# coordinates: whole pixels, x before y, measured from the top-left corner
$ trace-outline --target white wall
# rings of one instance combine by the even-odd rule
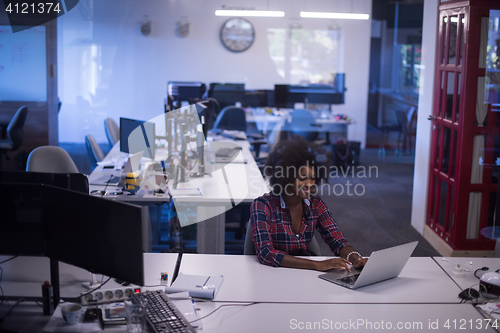
[[[415,157],[414,180],[413,194],[411,225],[419,232],[423,234],[424,226],[426,221],[427,205],[428,181],[430,163],[429,165],[431,142],[431,123],[427,118],[432,113],[434,84],[436,49],[436,43],[438,16],[438,0],[425,0],[424,5],[423,37],[422,42],[422,61],[421,82],[419,94]]]
[[[299,10],[314,11],[330,11],[366,13],[371,14],[371,0],[317,0],[304,2],[299,0],[248,0],[242,3],[230,1],[174,0],[165,1],[153,0],[109,0],[105,1],[81,0],[76,9],[58,19],[58,72],[59,96],[62,102],[59,118],[59,141],[64,142],[83,142],[85,134],[92,133],[99,142],[106,142],[103,125],[104,119],[109,116],[118,121],[120,116],[146,120],[162,114],[167,82],[172,80],[212,82],[245,82],[247,89],[273,89],[275,83],[288,83],[278,74],[269,54],[266,35],[268,28],[287,28],[292,23],[298,23],[305,29],[326,29],[333,24],[342,30],[344,41],[343,69],[346,74],[346,104],[336,107],[335,112],[347,114],[356,120],[356,124],[350,127],[350,140],[365,142],[368,87],[370,31],[370,21],[360,21],[320,19],[300,19]],[[224,49],[219,39],[219,29],[227,17],[216,17],[213,13],[223,5],[242,5],[260,10],[285,10],[286,18],[247,18],[253,23],[256,30],[256,38],[253,46],[247,51],[237,54]],[[177,22],[184,19],[190,22],[190,35],[186,38],[180,38],[175,33]],[[139,33],[140,22],[146,20],[152,21],[152,34],[146,38]],[[94,9],[85,11],[86,6]]]

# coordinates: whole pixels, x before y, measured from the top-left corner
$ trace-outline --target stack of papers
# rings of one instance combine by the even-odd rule
[[[165,290],[166,293],[176,293],[185,291],[189,292],[189,296],[193,297],[211,299],[213,299],[217,293],[223,281],[223,276],[210,276],[188,275],[180,273],[175,281],[170,287],[166,287]]]

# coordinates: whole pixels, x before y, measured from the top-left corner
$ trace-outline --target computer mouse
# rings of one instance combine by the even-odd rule
[[[460,292],[458,296],[463,299],[468,300],[470,300],[478,298],[480,295],[479,291],[473,288],[467,288]]]

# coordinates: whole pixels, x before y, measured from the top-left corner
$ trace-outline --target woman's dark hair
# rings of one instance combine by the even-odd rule
[[[272,151],[269,155],[264,170],[264,176],[269,177],[269,181],[274,193],[278,194],[282,193],[283,189],[289,184],[293,184],[299,175],[300,167],[312,167],[315,172],[315,179],[317,186],[323,182],[328,182],[328,177],[332,162],[332,152],[327,152],[324,148],[317,144],[309,142],[300,136],[296,135],[293,139],[278,142]]]

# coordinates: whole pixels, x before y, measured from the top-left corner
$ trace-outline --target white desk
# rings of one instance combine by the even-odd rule
[[[472,258],[450,257],[433,257],[436,262],[450,277],[461,289],[472,287],[473,288],[478,289],[479,279],[473,275],[476,270],[486,266],[490,269],[486,271],[479,270],[476,274],[480,277],[483,273],[492,272],[500,268],[500,258]],[[463,270],[464,277],[455,277],[453,273],[453,268],[459,264]]]
[[[487,323],[475,308],[468,304],[379,304],[310,304],[306,305],[296,304],[256,304],[247,306],[238,305],[229,307],[223,307],[203,321],[203,332],[231,333],[236,332],[242,333],[269,332],[317,332],[321,331],[330,332],[446,332],[495,332],[491,327],[484,328]],[[222,304],[211,304],[213,310],[207,305],[201,305],[200,315],[206,315]],[[475,329],[480,327],[484,329]]]
[[[195,255],[184,254],[180,271],[186,274],[224,274],[224,281],[214,302],[197,302],[200,316],[206,316],[221,305],[241,302],[236,306],[225,306],[203,320],[203,332],[284,332],[300,330],[299,325],[327,320],[339,323],[361,320],[377,325],[391,322],[395,331],[398,323],[417,325],[421,323],[423,329],[405,329],[414,332],[430,332],[429,324],[437,321],[438,329],[431,327],[433,332],[457,331],[462,327],[467,331],[484,332],[492,331],[487,329],[470,329],[470,325],[486,324],[480,315],[470,304],[458,304],[458,287],[431,258],[410,258],[400,277],[353,291],[316,278],[321,272],[314,271],[267,267],[258,263],[254,256]],[[30,283],[38,287],[24,292],[26,296],[41,296],[40,284],[48,277],[48,262],[46,258],[20,257],[2,265],[5,280],[0,283],[5,288],[5,281],[13,284],[8,289],[15,288],[19,291]],[[0,325],[0,329],[10,329],[22,332],[39,332],[50,317],[41,315],[42,308],[30,302],[24,302]],[[177,255],[145,253],[145,279],[147,285],[157,285],[162,271],[173,272]],[[61,283],[68,286],[71,296],[84,290],[79,282],[87,279],[89,273],[73,266],[61,264]],[[363,332],[388,330],[359,326],[357,330]],[[111,331],[124,332],[125,327],[116,327]],[[262,302],[244,307],[244,302]],[[0,310],[6,311],[5,304]],[[112,288],[111,283],[104,288]],[[444,327],[448,320],[449,328]]]
[[[199,178],[187,178],[186,182],[178,184],[177,188],[198,188],[201,192],[202,196],[174,196],[173,200],[178,212],[185,207],[196,212],[195,220],[182,220],[183,216],[191,216],[188,214],[180,215],[182,226],[202,221],[197,227],[197,252],[202,253],[224,253],[225,231],[225,212],[241,203],[250,203],[257,197],[269,191],[268,185],[263,178],[250,150],[250,144],[245,140],[235,141],[226,140],[209,143],[206,151],[205,170],[212,175]],[[143,194],[129,195],[124,194],[116,196],[105,196],[105,198],[144,205],[153,204],[161,204],[170,200],[168,195]],[[237,145],[241,147],[240,155],[233,161],[227,164],[215,163],[215,149],[225,145],[233,147]],[[117,143],[106,157],[105,161],[123,160],[124,153],[119,152],[119,143]],[[112,172],[97,167],[88,178],[90,182]],[[90,190],[103,190],[105,186],[90,185]],[[121,189],[108,186],[107,191],[120,191]],[[193,171],[198,171],[198,166],[194,164]],[[171,181],[168,186],[172,186]]]
[[[317,277],[322,273],[318,271],[271,267],[260,264],[255,256],[221,255],[204,255],[184,254],[182,260],[181,271],[186,274],[213,275],[224,275],[223,286],[216,296],[216,300],[225,301],[273,301],[278,299],[284,302],[362,303],[456,303],[460,301],[458,294],[460,290],[431,258],[412,257],[407,264],[398,278],[382,282],[355,290],[346,289]],[[158,267],[163,259],[161,254],[148,254],[151,258],[152,267]],[[150,272],[155,276],[159,276],[160,270]]]

